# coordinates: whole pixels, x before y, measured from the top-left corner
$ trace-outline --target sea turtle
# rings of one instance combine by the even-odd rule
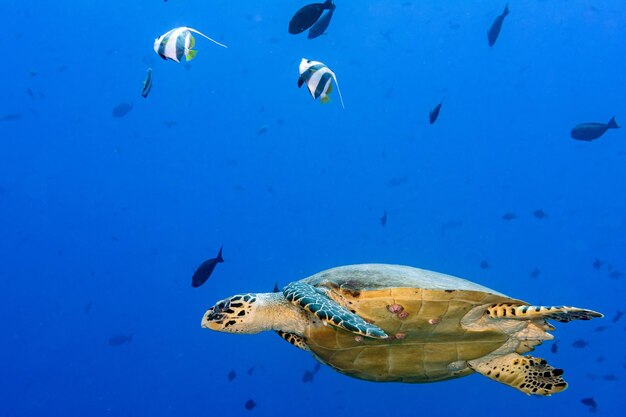
[[[311,352],[316,359],[341,373],[365,380],[416,383],[441,381],[464,376],[476,372],[528,394],[549,395],[564,390],[568,384],[562,378],[563,370],[554,368],[542,359],[522,355],[553,336],[547,332],[555,329],[546,320],[565,322],[578,319],[587,320],[604,315],[594,311],[566,306],[533,306],[467,280],[431,271],[404,266],[380,264],[364,264],[333,268],[289,284],[280,292],[236,295],[218,302],[204,314],[201,325],[212,330],[234,333],[256,333],[272,329],[295,346]]]

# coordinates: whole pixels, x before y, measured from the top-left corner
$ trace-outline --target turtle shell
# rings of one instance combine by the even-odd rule
[[[463,279],[431,271],[404,266],[370,264],[339,267],[318,273],[301,281],[324,290],[332,299],[369,322],[381,328],[389,335],[389,339],[375,339],[359,337],[348,331],[332,326],[311,325],[307,327],[304,335],[308,346],[317,359],[342,373],[358,378],[375,381],[422,382],[433,382],[464,376],[473,372],[464,362],[482,357],[498,349],[509,339],[508,335],[495,329],[487,329],[483,331],[467,330],[461,326],[461,319],[474,307],[487,304],[500,303],[527,304],[490,289]]]

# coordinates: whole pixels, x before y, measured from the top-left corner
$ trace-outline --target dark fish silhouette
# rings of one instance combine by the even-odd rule
[[[254,409],[257,405],[253,399],[249,399],[244,405],[244,406],[246,410],[250,410]]]
[[[615,323],[619,321],[624,314],[624,312],[618,310],[612,320],[613,323]]]
[[[152,69],[148,68],[146,75],[143,82],[141,94],[143,98],[146,98],[150,92],[152,87]]]
[[[518,218],[517,217],[515,213],[507,212],[502,217],[503,220],[508,221]]]
[[[215,267],[219,263],[224,262],[222,255],[222,248],[221,246],[219,252],[216,258],[209,259],[201,264],[198,268],[193,275],[192,280],[192,287],[198,287],[205,283],[212,273]]]
[[[616,270],[613,270],[609,275],[610,278],[615,279],[619,279],[623,274],[620,272]]]
[[[131,342],[133,337],[132,333],[128,335],[122,334],[121,334],[110,337],[108,342],[110,346],[117,347]]]
[[[278,286],[278,285],[277,281],[274,286],[273,291],[275,293],[280,292],[280,290]]]
[[[543,219],[549,216],[541,209],[538,209],[533,212],[534,217],[538,218],[539,219]]]
[[[593,263],[592,266],[597,270],[599,270],[601,268],[602,264],[602,262],[598,259],[596,258]]]
[[[434,124],[437,119],[438,119],[441,108],[443,101],[442,101],[438,104],[430,111],[429,116],[429,121],[431,125]]]
[[[234,381],[232,380],[236,379],[236,372],[233,370],[232,370],[228,373],[228,377],[227,375],[229,381]]]
[[[14,114],[8,114],[0,118],[0,121],[15,121],[20,119],[21,117],[22,119],[22,114],[16,113],[12,113]]]
[[[595,332],[602,332],[607,329],[607,326],[599,326],[594,329]]]
[[[382,217],[381,216],[380,220],[382,227],[385,227],[387,223],[387,211],[385,210]]]
[[[118,118],[124,117],[126,115],[131,111],[133,107],[131,104],[127,103],[121,103],[119,104],[113,108],[112,113],[113,117]]]
[[[496,42],[500,33],[503,22],[505,17],[509,14],[508,2],[504,10],[501,15],[497,16],[488,32],[488,38],[489,46],[492,47]]]
[[[588,346],[589,344],[588,342],[582,339],[578,339],[572,343],[572,346],[576,348],[584,348]]]
[[[336,7],[331,0],[331,5],[328,12],[317,21],[310,29],[307,35],[308,39],[313,39],[323,34],[329,25],[333,14]]]
[[[488,269],[490,267],[489,263],[485,260],[484,260],[480,263],[480,267],[483,269]]]
[[[614,117],[607,123],[586,123],[580,124],[574,127],[571,132],[571,136],[573,139],[585,141],[591,141],[596,139],[603,135],[608,129],[614,129],[619,127]]]
[[[603,379],[607,381],[614,381],[618,380],[617,376],[614,374],[607,374],[603,376]]]
[[[314,373],[312,371],[306,370],[305,371],[302,380],[303,384],[304,383],[312,382],[314,377]]]
[[[558,342],[555,341],[552,345],[551,348],[551,352],[555,354],[558,352]]]
[[[540,276],[540,271],[539,269],[535,267],[533,271],[531,272],[529,276],[532,278],[538,278],[539,274]]]
[[[298,10],[290,20],[288,31],[292,34],[298,34],[308,29],[318,21],[324,10],[330,9],[332,5],[332,0],[327,0],[323,3],[315,3],[307,5]]]
[[[585,405],[590,407],[593,411],[594,410],[597,408],[597,404],[592,396],[588,398],[583,398],[581,401],[581,403]]]

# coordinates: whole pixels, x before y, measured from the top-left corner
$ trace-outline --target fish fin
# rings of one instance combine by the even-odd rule
[[[346,109],[345,108],[344,103],[343,101],[341,92],[338,84],[337,79],[333,71],[332,75],[335,82],[340,99],[342,106],[342,108]]]
[[[615,116],[611,118],[611,120],[607,123],[608,128],[617,128],[621,127],[616,123]]]
[[[190,40],[189,49],[192,49],[195,45],[195,37],[192,35],[190,35]]]
[[[323,5],[323,9],[331,9],[333,6],[332,0],[326,0]]]
[[[508,3],[507,3],[503,12],[503,16],[507,16],[509,14],[509,10]]]
[[[223,246],[221,246],[219,250],[218,254],[216,258],[217,262],[224,262],[224,260],[222,256],[222,252]]]
[[[329,83],[328,90],[327,88],[326,94],[329,95],[332,91],[333,90],[332,83]]]
[[[327,95],[323,95],[322,97],[321,95],[320,101],[322,104],[326,104],[330,102],[330,97]]]
[[[304,81],[301,76],[298,79],[298,87],[300,88],[304,83]]]
[[[223,48],[228,48],[227,46],[223,44],[218,42],[204,34],[192,28],[186,28],[189,30],[200,35],[209,40],[220,46],[225,47]]]
[[[186,55],[186,60],[189,61],[196,57],[197,53],[197,50],[188,50],[187,54]]]

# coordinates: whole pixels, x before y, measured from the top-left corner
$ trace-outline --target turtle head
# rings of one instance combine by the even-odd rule
[[[248,294],[235,295],[220,301],[206,311],[201,322],[202,327],[217,331],[233,333],[256,333],[267,329],[261,324],[262,320],[254,317],[263,303],[262,297],[257,294],[248,293]]]

